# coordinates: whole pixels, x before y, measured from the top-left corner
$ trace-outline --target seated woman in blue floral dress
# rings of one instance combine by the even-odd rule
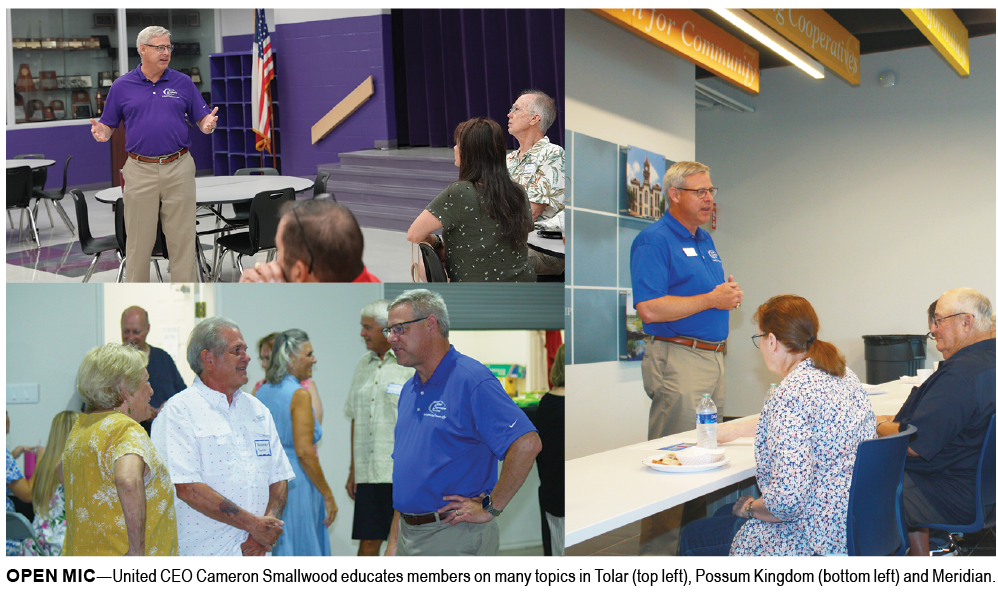
[[[865,390],[833,344],[816,339],[820,323],[808,300],[791,294],[772,297],[758,309],[753,318],[760,330],[752,341],[760,349],[767,368],[783,378],[761,410],[755,428],[755,455],[760,498],[745,496],[738,499],[729,512],[720,509],[714,517],[695,521],[685,528],[680,543],[680,556],[759,555],[816,555],[845,553],[848,500],[858,443],[875,437],[875,417]],[[718,432],[720,440],[731,439],[721,427]],[[751,431],[751,424],[742,424],[741,429]]]

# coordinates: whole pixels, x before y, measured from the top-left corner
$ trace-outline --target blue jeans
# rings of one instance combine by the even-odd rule
[[[748,519],[737,517],[732,514],[733,504],[726,504],[718,509],[712,517],[700,519],[690,523],[684,528],[680,541],[679,556],[728,556],[733,539],[737,532]]]

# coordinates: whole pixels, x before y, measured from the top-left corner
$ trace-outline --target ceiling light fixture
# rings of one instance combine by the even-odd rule
[[[824,66],[809,57],[780,35],[742,9],[712,9],[719,15],[775,52],[814,78],[819,79],[824,78]]]

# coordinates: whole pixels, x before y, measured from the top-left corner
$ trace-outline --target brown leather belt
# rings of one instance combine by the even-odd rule
[[[725,342],[716,343],[714,342],[705,342],[693,338],[677,337],[665,337],[653,336],[657,340],[665,341],[699,349],[703,349],[717,352],[723,350],[725,346]]]
[[[429,513],[417,515],[409,514],[401,514],[402,518],[410,525],[420,525],[433,522],[436,522],[440,520],[440,515],[434,512],[433,513]]]
[[[128,156],[140,162],[148,163],[163,164],[171,163],[181,158],[184,154],[188,153],[189,149],[185,147],[175,153],[168,155],[156,157],[148,157],[129,152]]]

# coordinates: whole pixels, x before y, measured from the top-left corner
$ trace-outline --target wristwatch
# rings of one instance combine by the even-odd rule
[[[481,505],[483,510],[493,515],[493,517],[498,517],[502,512],[502,510],[499,510],[493,507],[491,497],[492,496],[488,495],[483,498]]]

